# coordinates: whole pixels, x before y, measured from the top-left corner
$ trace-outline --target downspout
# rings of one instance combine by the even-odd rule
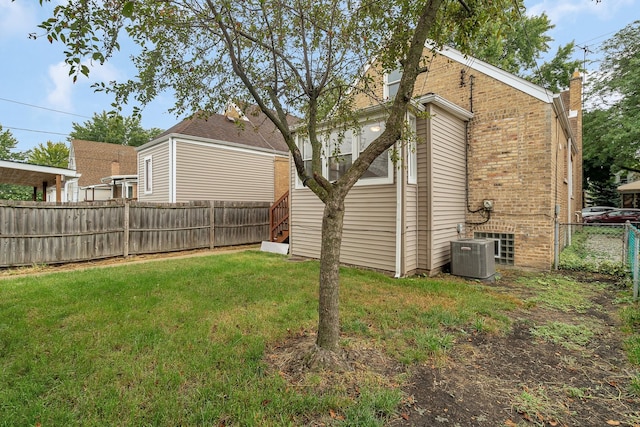
[[[399,278],[403,276],[402,259],[403,254],[402,243],[403,238],[402,233],[403,217],[404,213],[403,202],[403,183],[404,179],[403,164],[405,158],[404,153],[404,148],[402,143],[400,143],[400,148],[401,156],[400,168],[397,168],[396,191],[396,243],[395,266],[395,278]],[[396,143],[396,149],[398,149],[398,143]]]
[[[169,203],[176,203],[176,146],[174,137],[170,137],[169,142],[169,161],[170,169],[169,173],[170,177],[169,178]]]

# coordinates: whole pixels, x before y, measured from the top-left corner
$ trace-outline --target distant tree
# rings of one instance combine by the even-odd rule
[[[19,152],[13,151],[17,145],[18,141],[11,133],[9,130],[4,130],[0,124],[0,160],[19,161],[25,161],[28,154],[28,152]],[[28,200],[32,199],[32,189],[28,187],[2,183],[0,183],[0,200]]]
[[[597,189],[601,188],[608,192],[612,184],[612,175],[621,170],[626,170],[640,172],[640,95],[640,74],[637,70],[640,63],[640,21],[635,21],[618,32],[614,36],[603,43],[602,48],[604,57],[600,64],[600,70],[592,76],[592,84],[587,94],[588,104],[597,106],[584,114],[583,158],[585,167],[584,172],[586,181],[590,183],[590,188]]]
[[[162,130],[157,128],[153,128],[146,130],[140,126],[140,117],[127,117],[117,114],[103,112],[99,114],[94,114],[92,118],[81,125],[75,122],[72,124],[73,130],[70,134],[70,139],[79,139],[99,142],[103,142],[133,146],[139,146],[149,141],[162,132]]]
[[[50,141],[47,141],[46,145],[40,144],[28,154],[28,159],[29,163],[40,165],[51,166],[66,168],[68,165],[69,150],[66,144],[62,142],[54,143]]]
[[[571,73],[582,65],[579,60],[571,60],[571,56],[574,50],[574,42],[559,47],[554,58],[550,61],[538,64],[542,57],[549,49],[549,43],[553,40],[547,33],[554,27],[545,13],[538,16],[527,16],[523,14],[521,19],[516,22],[495,22],[482,28],[483,37],[476,38],[476,45],[473,52],[474,56],[513,74],[523,77],[554,92],[558,92],[568,87]]]
[[[18,143],[17,139],[13,136],[10,130],[3,130],[3,128],[0,124],[0,160],[9,160],[20,161],[24,160],[24,155],[20,153],[13,152],[13,151]]]

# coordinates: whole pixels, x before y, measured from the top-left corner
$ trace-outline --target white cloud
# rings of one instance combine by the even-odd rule
[[[117,69],[108,63],[102,66],[93,64],[89,61],[85,61],[83,64],[88,66],[90,70],[88,79],[83,75],[79,76],[75,83],[69,73],[69,69],[68,65],[62,62],[49,66],[48,73],[51,83],[52,88],[47,95],[47,103],[53,108],[65,111],[72,112],[76,111],[74,93],[83,92],[83,97],[91,97],[93,90],[89,87],[92,83],[99,82],[107,82],[120,79],[123,74]]]
[[[9,0],[0,0],[0,40],[7,40],[16,37],[22,37],[26,39],[29,33],[37,30],[37,9],[26,2],[13,1]]]

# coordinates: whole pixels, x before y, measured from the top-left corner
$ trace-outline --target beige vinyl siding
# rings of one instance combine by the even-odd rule
[[[176,202],[195,200],[246,201],[255,201],[274,202],[274,155],[253,153],[247,150],[229,149],[207,143],[193,142],[176,140]]]
[[[418,214],[417,225],[418,229],[417,233],[418,237],[417,262],[418,269],[424,271],[428,270],[430,253],[430,246],[428,243],[430,235],[428,231],[428,217],[427,215],[430,210],[429,206],[428,191],[427,191],[429,183],[428,174],[428,163],[430,147],[429,134],[430,124],[429,119],[417,119],[417,133],[420,143],[416,146],[417,158],[417,175],[418,195],[417,205]]]
[[[354,186],[345,200],[345,214],[341,258],[342,263],[395,272],[395,208],[396,192],[395,183],[386,185]],[[291,197],[291,220],[290,250],[292,255],[313,258],[320,258],[321,229],[324,206],[309,189],[295,189],[292,183]],[[295,174],[292,168],[292,182]]]
[[[441,109],[432,105],[430,109],[431,113],[431,154],[430,171],[431,183],[430,187],[431,195],[430,225],[432,246],[429,271],[438,271],[446,264],[450,262],[450,241],[458,239],[456,228],[458,224],[464,225],[466,208],[465,203],[466,170],[465,161],[466,148],[465,137],[465,123]]]
[[[138,200],[148,202],[170,202],[170,155],[169,140],[163,142],[138,152],[138,175],[139,183]],[[144,158],[152,156],[152,193],[146,195],[144,190],[146,186],[144,172]]]

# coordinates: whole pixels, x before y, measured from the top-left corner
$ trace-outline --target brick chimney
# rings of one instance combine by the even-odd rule
[[[579,71],[576,69],[573,73],[570,80],[569,93],[569,117],[573,132],[576,139],[575,143],[576,143],[580,151],[582,148],[582,105],[583,107],[582,94],[583,78]]]
[[[118,160],[113,160],[111,163],[111,176],[121,175],[120,174],[120,165]]]

